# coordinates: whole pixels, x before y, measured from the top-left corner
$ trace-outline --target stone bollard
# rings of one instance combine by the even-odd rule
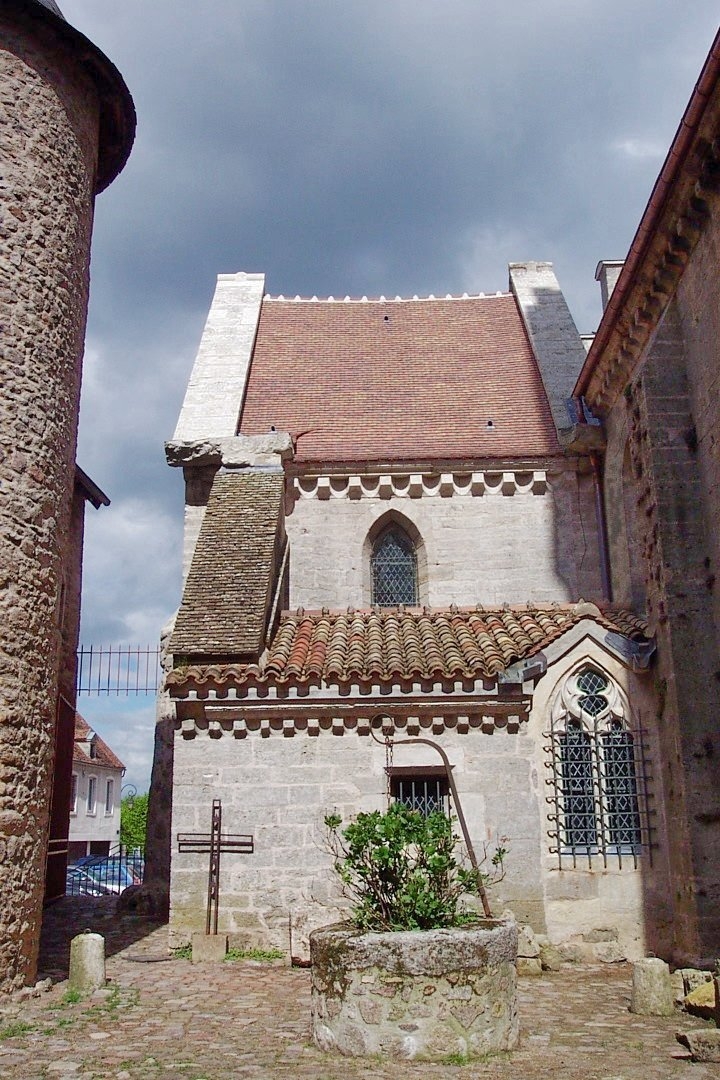
[[[106,985],[104,939],[101,935],[87,931],[71,939],[70,961],[68,985],[69,989],[85,993],[90,993]]]
[[[674,1011],[674,1003],[669,966],[660,958],[646,958],[635,963],[633,970],[632,996],[630,1010],[637,1014],[663,1016],[672,1015]]]

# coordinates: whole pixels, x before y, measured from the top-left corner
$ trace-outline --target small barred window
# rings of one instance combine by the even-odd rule
[[[650,852],[650,819],[647,807],[647,771],[640,732],[633,733],[629,728],[621,695],[612,681],[594,668],[586,667],[567,680],[553,709],[547,765],[552,774],[547,783],[553,793],[546,799],[550,806],[551,850],[558,855],[559,866],[577,865],[578,857],[585,857],[591,866],[593,857],[601,857],[606,865],[611,855],[622,865],[624,857],[636,866],[638,857],[644,851]]]
[[[431,767],[407,768],[390,767],[387,771],[390,779],[390,793],[395,802],[401,802],[409,808],[418,811],[424,816],[439,811],[449,816],[450,812],[448,780],[444,768]]]
[[[374,544],[371,559],[372,581],[372,603],[382,606],[394,606],[400,604],[415,606],[418,602],[417,561],[414,545],[407,535],[397,526],[391,526],[382,532]]]

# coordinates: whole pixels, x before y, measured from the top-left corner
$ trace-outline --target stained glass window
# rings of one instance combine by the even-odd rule
[[[417,573],[417,563],[414,545],[403,531],[397,526],[393,526],[383,531],[375,543],[371,559],[372,579],[372,603],[382,606],[394,606],[400,604],[412,606],[418,604]]]

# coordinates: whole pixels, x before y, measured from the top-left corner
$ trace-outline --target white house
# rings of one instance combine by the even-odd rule
[[[121,789],[125,766],[97,733],[93,731],[80,715],[76,713],[70,805],[69,862],[85,855],[107,855],[119,842]]]

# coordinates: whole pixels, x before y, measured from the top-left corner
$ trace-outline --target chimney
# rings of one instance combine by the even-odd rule
[[[608,303],[616,284],[625,261],[602,260],[598,263],[595,274],[595,280],[599,282],[601,287],[602,307],[604,311]]]

